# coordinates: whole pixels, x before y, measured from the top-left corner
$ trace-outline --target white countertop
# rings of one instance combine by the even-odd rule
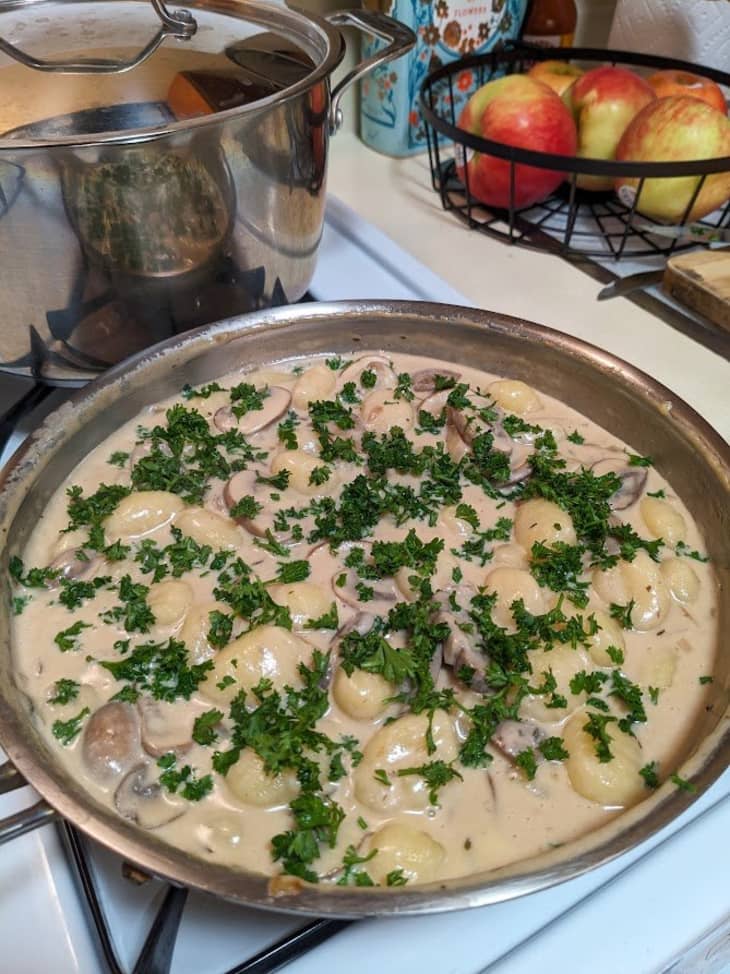
[[[595,298],[602,285],[559,257],[507,245],[465,228],[454,215],[443,210],[438,195],[431,187],[427,154],[398,160],[378,154],[350,133],[341,133],[332,139],[328,190],[431,269],[476,306],[534,320],[593,343],[608,350],[660,380],[701,413],[726,439],[730,439],[730,363],[622,297],[599,303]]]

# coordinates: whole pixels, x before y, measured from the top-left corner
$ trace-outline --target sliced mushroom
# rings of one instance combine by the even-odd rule
[[[73,547],[60,552],[51,562],[48,567],[60,573],[53,579],[48,580],[46,584],[48,588],[54,589],[60,586],[62,579],[77,579],[88,578],[94,575],[98,568],[100,561],[98,557],[90,557],[82,547]]]
[[[420,370],[412,375],[412,387],[414,391],[419,394],[429,395],[436,392],[436,381],[437,377],[443,379],[453,379],[455,384],[461,378],[461,374],[449,369],[439,368],[429,368]],[[447,396],[449,390],[444,390]]]
[[[136,709],[130,704],[117,701],[111,701],[103,706],[90,717],[84,729],[82,741],[82,753],[85,765],[94,777],[103,781],[108,781],[126,772],[140,758],[140,720]]]
[[[222,433],[235,429],[246,435],[261,431],[275,422],[287,411],[291,402],[291,394],[289,390],[279,386],[272,386],[262,404],[262,408],[258,410],[250,410],[242,415],[240,419],[236,417],[232,406],[224,406],[217,410],[213,418],[214,424]]]
[[[372,628],[375,623],[376,615],[368,611],[360,611],[339,629],[336,636],[338,642],[347,635],[352,632],[356,632],[362,636],[366,635]]]
[[[627,464],[623,455],[604,458],[594,463],[591,468],[593,473],[597,476],[603,476],[609,473],[614,473],[621,481],[621,485],[611,497],[609,503],[612,510],[625,510],[634,505],[640,498],[647,482],[648,472],[645,467],[632,467]]]
[[[116,808],[123,817],[132,821],[144,829],[156,829],[182,816],[188,807],[183,800],[173,796],[167,796],[155,776],[154,766],[148,763],[135,766],[120,783],[116,791],[114,799]]]
[[[223,488],[223,501],[229,511],[246,496],[251,496],[264,506],[254,518],[240,517],[234,517],[235,521],[251,534],[261,538],[266,537],[269,532],[282,544],[289,544],[293,542],[291,531],[282,532],[274,529],[275,515],[271,510],[266,493],[262,489],[262,485],[256,480],[256,471],[249,468],[233,475]]]
[[[352,362],[339,374],[338,385],[342,387],[349,382],[359,383],[361,374],[365,371],[370,371],[376,374],[376,381],[372,389],[393,389],[397,384],[397,376],[391,365],[390,360],[384,356],[378,355],[371,355],[362,357]]]
[[[510,473],[507,479],[499,482],[497,486],[503,489],[513,487],[527,478],[531,472],[529,461],[530,450],[526,444],[513,440],[506,432],[500,423],[484,425],[468,416],[463,411],[447,406],[448,425],[446,442],[449,454],[455,462],[462,458],[471,446],[476,436],[484,432],[489,432],[493,438],[492,450],[507,455],[510,463]],[[461,450],[453,435],[449,441],[449,434],[453,429],[465,446]]]
[[[438,419],[447,407],[447,401],[450,390],[441,390],[441,391],[430,394],[419,403],[418,409],[426,412]]]
[[[488,661],[484,654],[475,647],[471,638],[460,629],[456,616],[448,612],[439,612],[433,620],[437,623],[447,623],[451,630],[442,647],[443,663],[451,669],[454,677],[477,693],[486,694],[489,690],[484,675],[485,666]],[[463,666],[475,671],[469,681],[460,680],[459,672]]]
[[[514,760],[524,749],[537,747],[546,736],[538,725],[530,721],[505,720],[500,723],[491,740],[504,756]]]
[[[469,453],[469,448],[456,429],[450,422],[446,429],[446,435],[445,439],[447,452],[454,463],[458,463]]]
[[[345,569],[344,585],[337,584],[341,579],[343,572],[336,573],[332,578],[332,586],[336,597],[349,606],[361,610],[365,608],[379,615],[386,614],[390,609],[400,598],[400,593],[393,579],[387,578],[376,580],[361,579],[354,570]],[[372,589],[372,597],[364,600],[360,598],[357,587],[360,583],[366,587]]]
[[[137,703],[141,718],[141,744],[145,751],[153,757],[159,757],[172,751],[178,754],[185,753],[192,745],[192,718],[184,709],[176,705],[154,700],[152,697],[141,696]]]

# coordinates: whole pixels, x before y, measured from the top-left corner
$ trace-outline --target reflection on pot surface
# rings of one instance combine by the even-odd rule
[[[222,246],[230,226],[230,203],[232,192],[224,165],[218,163],[215,177],[212,168],[191,153],[184,156],[155,147],[141,146],[128,149],[111,160],[92,166],[72,161],[62,166],[62,186],[68,211],[86,253],[107,267],[110,273],[158,276],[183,274],[205,264]]]

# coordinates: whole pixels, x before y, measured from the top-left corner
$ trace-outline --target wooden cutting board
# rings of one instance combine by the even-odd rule
[[[730,332],[730,247],[707,251],[698,251],[673,257],[669,259],[663,280],[663,287],[673,298],[699,313],[717,325]]]

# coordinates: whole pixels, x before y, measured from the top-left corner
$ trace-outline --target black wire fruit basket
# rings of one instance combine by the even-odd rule
[[[730,171],[730,157],[680,162],[620,162],[551,154],[524,149],[482,138],[457,127],[459,113],[471,94],[488,81],[506,74],[522,73],[535,61],[556,59],[569,60],[587,68],[597,66],[592,62],[653,70],[676,69],[702,75],[730,89],[730,74],[680,60],[630,52],[587,48],[546,49],[527,46],[514,46],[484,54],[468,56],[440,67],[430,73],[422,85],[420,100],[426,129],[432,182],[444,208],[458,216],[469,228],[510,243],[573,257],[616,259],[668,256],[677,250],[724,239],[730,225],[730,201],[701,220],[689,220],[694,205],[709,175]],[[637,205],[646,179],[698,176],[682,217],[668,226],[640,214]],[[474,152],[486,153],[510,162],[510,205],[505,209],[489,208],[474,196],[469,185],[469,166],[462,163]],[[520,210],[515,204],[515,167],[523,164],[562,173],[565,179],[554,193],[541,202]],[[638,179],[635,192],[623,200],[612,191],[592,192],[578,188],[577,181],[581,175]],[[457,173],[457,167],[463,169],[463,181]]]

